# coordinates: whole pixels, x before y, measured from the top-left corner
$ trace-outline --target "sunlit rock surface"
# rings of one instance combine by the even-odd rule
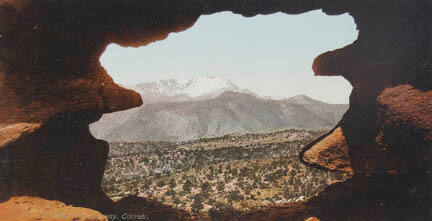
[[[33,197],[13,197],[0,205],[0,211],[3,211],[0,215],[0,219],[6,221],[11,221],[20,220],[24,221],[36,220],[53,221],[57,220],[72,221],[76,220],[89,221],[108,221],[107,217],[98,212],[90,209],[82,208],[78,207],[68,206],[61,202],[55,201],[46,200],[41,198]]]

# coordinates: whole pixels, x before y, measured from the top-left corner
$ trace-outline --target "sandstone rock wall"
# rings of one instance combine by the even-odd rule
[[[88,131],[88,124],[99,119],[103,114],[139,106],[142,102],[138,94],[116,85],[99,63],[99,58],[108,44],[115,43],[125,46],[139,47],[166,38],[169,33],[182,31],[192,26],[199,16],[224,11],[230,11],[246,16],[279,12],[294,14],[320,9],[331,16],[348,12],[353,16],[359,30],[359,37],[353,44],[321,55],[314,60],[313,69],[317,75],[333,76],[342,75],[354,86],[350,98],[350,108],[335,130],[307,147],[301,156],[304,162],[321,168],[351,170],[356,174],[351,181],[330,187],[319,196],[303,204],[287,205],[290,209],[272,208],[255,212],[253,217],[280,217],[302,219],[312,215],[324,220],[383,220],[392,217],[419,217],[430,218],[431,195],[428,190],[429,179],[430,149],[432,145],[432,26],[432,0],[426,0],[245,0],[155,0],[151,1],[137,0],[120,1],[116,0],[43,0],[39,1],[19,0],[0,0],[0,147],[8,156],[8,177],[3,196],[6,200],[11,196],[35,196],[109,212],[119,209],[101,191],[100,184],[108,149],[106,142],[94,139]],[[366,212],[371,214],[371,219],[361,218]]]

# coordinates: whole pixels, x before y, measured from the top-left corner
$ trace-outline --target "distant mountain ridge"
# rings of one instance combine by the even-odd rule
[[[196,77],[184,80],[170,79],[151,82],[145,82],[130,86],[125,86],[141,94],[145,104],[169,102],[174,102],[196,100],[200,100],[211,99],[216,97],[227,91],[246,93],[257,95],[246,89],[242,89],[230,81],[220,77],[214,76],[204,76],[200,77]]]
[[[215,137],[233,133],[242,133],[257,132],[282,128],[310,129],[317,128],[330,128],[337,124],[347,109],[349,105],[337,104],[329,104],[315,100],[303,95],[280,100],[263,99],[253,95],[239,92],[226,91],[216,97],[208,99],[156,103],[145,105],[131,111],[128,117],[121,116],[121,121],[116,121],[115,117],[108,116],[96,123],[91,126],[92,133],[98,137],[110,141],[180,141],[191,140],[206,137]]]

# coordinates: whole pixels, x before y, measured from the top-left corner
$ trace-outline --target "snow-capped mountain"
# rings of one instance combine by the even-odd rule
[[[228,91],[215,98],[203,100],[197,100],[181,102],[170,102],[145,105],[137,109],[126,119],[124,115],[115,117],[115,113],[105,115],[99,122],[91,125],[91,133],[97,137],[111,142],[116,141],[179,141],[192,140],[204,137],[216,137],[234,133],[253,133],[284,128],[310,129],[317,128],[331,128],[335,126],[347,109],[349,105],[338,105],[328,104],[303,96],[297,96],[290,99],[280,100],[261,99],[249,94]]]
[[[155,99],[155,97],[159,97],[165,101],[167,97],[174,99],[174,101],[199,100],[215,98],[216,97],[227,91],[254,94],[248,90],[244,90],[228,80],[214,76],[206,76],[202,77],[195,77],[190,79],[184,80],[171,79],[152,82],[145,82],[131,86],[125,86],[140,93],[144,100],[149,97],[153,98],[151,101]]]
[[[277,99],[260,96],[246,89],[241,88],[229,81],[219,77],[208,76],[204,77],[198,77],[186,80],[163,80],[155,82],[147,82],[128,87],[141,94],[144,105],[133,109],[104,115],[99,121],[89,126],[94,136],[110,141],[133,141],[158,140],[181,141],[207,137],[221,136],[225,134],[253,132],[283,128],[297,128],[301,129],[322,128],[331,128],[338,122],[347,109],[348,105],[334,105],[315,100],[303,95]]]
[[[247,89],[242,89],[228,80],[214,76],[205,76],[201,77],[196,77],[184,80],[170,79],[151,82],[144,82],[134,85],[120,85],[138,92],[141,96],[144,104],[143,106],[128,110],[104,115],[98,122],[90,126],[93,135],[100,137],[108,130],[123,124],[124,120],[135,114],[139,110],[148,105],[166,103],[192,101],[201,101],[215,98],[226,92],[237,92],[252,95],[258,98],[260,98],[257,94]]]

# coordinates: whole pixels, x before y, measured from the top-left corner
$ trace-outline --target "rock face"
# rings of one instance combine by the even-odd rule
[[[431,220],[430,166],[432,139],[432,12],[432,0],[396,0],[392,1],[376,0],[277,0],[271,1],[249,0],[191,0],[169,1],[68,0],[48,1],[0,0],[0,148],[8,155],[8,178],[5,187],[9,196],[36,196],[108,212],[119,210],[101,191],[100,184],[108,149],[106,142],[93,138],[89,133],[88,124],[100,118],[103,114],[140,106],[142,102],[138,93],[116,86],[97,60],[109,43],[138,47],[165,38],[170,33],[184,30],[192,26],[199,16],[224,11],[230,11],[247,16],[280,12],[295,14],[320,9],[331,16],[349,12],[354,18],[359,30],[358,40],[344,48],[322,54],[314,60],[313,68],[316,74],[330,76],[342,75],[354,86],[350,98],[350,108],[333,132],[308,146],[301,157],[307,163],[330,169],[351,167],[355,175],[352,180],[329,187],[319,196],[302,204],[288,205],[284,208],[271,208],[253,213],[255,219],[274,219],[299,217],[303,219],[314,216],[322,220]],[[245,219],[250,219],[250,214],[244,214]],[[5,207],[0,207],[2,215]]]
[[[330,170],[340,170],[345,172],[352,173],[353,172],[350,164],[350,161],[346,139],[343,134],[342,128],[339,126],[332,131],[327,135],[326,135],[320,140],[313,144],[313,148],[306,150],[303,154],[303,160],[310,163],[326,168]]]
[[[31,220],[42,220],[46,221],[65,220],[99,221],[108,221],[107,217],[106,217],[100,213],[90,209],[67,206],[63,203],[56,201],[51,201],[35,197],[14,197],[5,202],[0,205],[0,211],[3,211],[0,215],[0,219],[6,221],[20,220],[24,221]]]

